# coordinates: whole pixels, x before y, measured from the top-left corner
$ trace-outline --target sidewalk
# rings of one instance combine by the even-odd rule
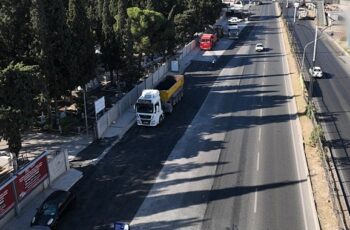
[[[87,137],[86,135],[68,136],[64,136],[56,134],[44,133],[38,133],[30,132],[24,134],[22,138],[22,148],[19,154],[23,154],[23,157],[27,158],[30,160],[41,154],[42,152],[47,151],[49,152],[62,150],[67,149],[70,159],[73,159],[76,155],[90,144],[91,144],[93,139],[92,136]],[[8,152],[8,147],[6,141],[0,141],[0,151]]]

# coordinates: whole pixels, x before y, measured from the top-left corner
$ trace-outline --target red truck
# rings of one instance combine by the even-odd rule
[[[217,35],[215,34],[203,34],[200,38],[200,48],[203,50],[211,50],[214,46],[217,40]]]

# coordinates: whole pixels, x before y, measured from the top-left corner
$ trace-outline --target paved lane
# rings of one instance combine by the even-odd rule
[[[140,229],[318,229],[312,199],[307,180],[304,160],[301,149],[297,126],[293,110],[294,106],[289,87],[286,64],[283,55],[275,13],[273,4],[265,4],[259,9],[263,14],[262,21],[257,24],[245,43],[237,51],[220,74],[202,107],[191,124],[191,128],[187,130],[172,152],[151,190],[132,222],[133,228]],[[199,163],[208,162],[207,168],[193,169],[185,173],[180,169],[195,162]],[[256,54],[254,48],[256,43],[261,41],[269,48],[267,52]],[[172,183],[181,180],[182,184]],[[172,186],[163,187],[164,183]],[[171,176],[166,176],[170,170]],[[173,168],[174,163],[177,167]]]

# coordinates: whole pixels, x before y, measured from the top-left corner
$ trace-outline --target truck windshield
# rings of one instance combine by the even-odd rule
[[[153,104],[137,103],[136,106],[136,111],[139,113],[153,113]]]
[[[208,39],[203,39],[199,42],[206,43],[210,42],[210,40]]]

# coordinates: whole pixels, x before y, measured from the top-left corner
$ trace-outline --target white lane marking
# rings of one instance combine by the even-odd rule
[[[259,171],[259,166],[260,156],[260,152],[258,152],[257,157],[257,171]]]
[[[290,101],[287,106],[290,119],[289,123],[291,131],[292,136],[293,150],[295,160],[297,169],[297,175],[299,180],[301,180],[299,167],[299,163],[298,161],[295,140],[294,131],[292,123],[290,104],[293,101]],[[298,182],[299,191],[301,200],[303,217],[304,221],[304,230],[308,230],[308,226],[306,222],[305,204],[302,191],[302,182],[300,182],[299,184]],[[288,67],[287,69],[286,66],[286,54],[282,53],[283,58],[282,59],[282,67],[284,71],[282,72],[288,72]],[[280,36],[279,43],[279,44],[281,51],[285,50],[285,46],[283,38],[281,33],[280,31],[279,38]],[[287,77],[289,77],[289,72],[288,76],[284,76],[284,80],[285,84],[284,86],[286,91],[288,93],[287,97],[289,95],[287,87]],[[279,26],[281,32],[281,29],[282,31],[280,19],[279,22]],[[283,45],[283,50],[282,47],[282,43]]]
[[[260,142],[261,138],[261,127],[259,127],[258,141]]]
[[[254,213],[256,213],[257,209],[257,198],[258,200],[257,195],[257,187],[255,190],[255,194],[254,207]]]

